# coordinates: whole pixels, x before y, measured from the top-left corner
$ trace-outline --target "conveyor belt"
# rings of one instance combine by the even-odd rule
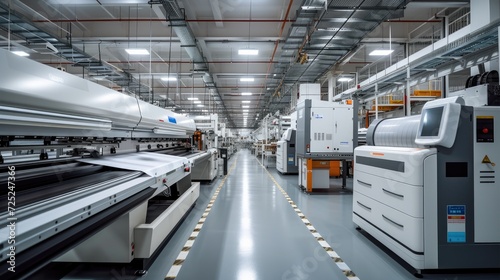
[[[16,186],[16,208],[17,210],[16,217],[20,219],[25,219],[34,215],[42,211],[46,211],[61,205],[95,193],[103,189],[140,177],[144,173],[140,172],[117,170],[112,170],[109,168],[97,166],[87,166],[83,165],[72,171],[73,175],[71,179],[67,180],[62,179],[58,182],[45,185],[34,186],[25,190],[18,191]],[[0,212],[0,228],[7,224],[7,209],[1,209],[5,211]],[[7,196],[3,194],[0,198],[7,200]],[[48,174],[47,177],[53,177],[55,174]],[[39,180],[46,181],[44,178],[42,175]],[[36,183],[35,179],[27,181]],[[76,178],[76,174],[84,176]],[[39,174],[39,172],[34,171],[33,174]],[[37,175],[32,178],[38,178]],[[96,173],[88,173],[94,171]],[[21,183],[17,182],[18,186]]]
[[[50,166],[24,170],[16,168],[15,172],[16,184],[16,205],[19,207],[33,202],[37,200],[41,200],[50,197],[87,185],[112,179],[121,176],[126,175],[129,171],[119,171],[109,168],[101,166],[89,165],[78,163],[73,163],[55,166]],[[0,191],[0,199],[7,195],[8,188],[2,188]],[[0,178],[0,184],[7,185],[7,176]]]
[[[4,261],[0,266],[0,279],[30,279],[29,276],[45,265],[64,253],[93,235],[111,223],[115,219],[132,209],[150,197],[155,191],[151,188],[147,188],[131,197],[93,216],[47,240],[34,246],[27,250],[22,252],[16,256],[16,265],[19,269],[14,274],[8,270],[9,264]]]
[[[154,152],[158,153],[163,154],[173,155],[181,157],[185,157],[191,159],[195,164],[197,160],[198,161],[205,160],[205,159],[210,157],[211,155],[212,154],[204,151],[200,152],[193,152],[189,150],[183,149],[165,149],[163,150],[158,150]]]

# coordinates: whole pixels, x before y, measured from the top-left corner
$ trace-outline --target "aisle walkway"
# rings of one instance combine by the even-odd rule
[[[164,279],[191,280],[205,279],[210,280],[254,280],[355,279],[369,280],[404,279],[417,279],[384,250],[376,246],[374,242],[356,230],[352,220],[352,181],[348,179],[348,191],[332,195],[307,195],[299,190],[296,175],[281,175],[273,168],[265,169],[249,150],[241,150],[231,158],[228,166],[233,166],[225,179],[219,179],[209,185],[202,185],[202,189],[196,206],[179,228],[143,279],[153,280]],[[458,274],[424,274],[425,279],[451,279],[455,280],[470,279],[499,279],[499,273],[462,273]],[[339,267],[354,271],[347,278]],[[330,256],[339,256],[335,262]],[[306,221],[299,216],[307,217]]]
[[[183,263],[176,279],[246,279],[347,279],[320,245],[293,209],[262,167],[249,152],[244,150],[238,153],[238,158],[225,183],[222,187],[187,257]]]

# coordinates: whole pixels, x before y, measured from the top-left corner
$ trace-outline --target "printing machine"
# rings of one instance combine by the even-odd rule
[[[310,99],[304,99],[297,104],[297,114],[296,151],[298,162],[298,180],[299,186],[307,192],[311,192],[314,190],[326,189],[330,188],[329,180],[330,160],[342,160],[343,164],[343,187],[346,187],[347,167],[346,160],[352,160],[353,150],[357,142],[357,130],[354,132],[353,105],[351,101],[332,102]]]
[[[199,183],[191,183],[190,175],[193,162],[203,154],[191,152],[190,137],[195,131],[194,120],[142,101],[135,97],[123,94],[56,69],[13,54],[0,49],[0,153],[1,184],[6,187],[0,191],[2,201],[13,201],[15,208],[2,208],[0,235],[1,268],[0,279],[6,279],[27,277],[51,261],[129,263],[133,260],[142,262],[141,267],[148,268],[146,262],[154,258],[172,231],[193,206],[199,195]],[[13,265],[18,268],[14,274],[7,270]],[[15,231],[6,226],[13,223]],[[18,162],[18,158],[31,160]],[[12,188],[8,193],[7,185]]]
[[[192,180],[197,181],[206,181],[210,182],[216,178],[218,174],[218,161],[217,136],[212,129],[208,129],[202,132],[202,131],[197,129],[193,137],[195,146],[197,147],[197,151],[202,152],[201,154],[197,156],[193,163],[191,172],[191,176]]]
[[[453,97],[426,102],[421,115],[401,118],[376,120],[369,127],[366,138],[368,145],[356,148],[354,152],[354,169],[353,222],[364,230],[417,270],[417,275],[423,270],[454,269],[500,268],[500,203],[500,185],[496,178],[499,168],[495,163],[500,157],[498,146],[500,128],[499,85],[480,86],[466,90],[471,94],[458,93]],[[478,104],[476,94],[482,95],[484,103]]]
[[[298,172],[295,149],[296,137],[296,129],[288,128],[283,134],[281,140],[277,142],[276,161],[276,167],[279,172],[283,174],[297,174]]]

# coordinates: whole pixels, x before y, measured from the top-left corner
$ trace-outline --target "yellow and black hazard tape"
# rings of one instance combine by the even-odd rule
[[[311,233],[337,266],[337,267],[341,269],[344,275],[350,280],[360,280],[356,275],[349,267],[325,240],[317,231],[315,228],[285,191],[275,179],[269,171],[259,162],[266,171],[268,175],[271,179],[275,185],[285,197],[288,202]]]
[[[233,169],[235,168],[237,160],[237,156],[236,156],[233,163],[226,176],[222,180],[216,189],[204,212],[198,222],[193,231],[184,245],[170,269],[165,277],[165,280],[175,279],[179,273],[185,260],[197,237],[206,219],[209,214],[216,199],[225,182]]]

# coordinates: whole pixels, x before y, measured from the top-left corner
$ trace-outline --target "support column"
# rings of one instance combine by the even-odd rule
[[[411,102],[410,97],[411,93],[410,84],[410,67],[407,68],[406,83],[406,116],[411,116]]]
[[[496,0],[475,0],[470,2],[470,16],[471,20],[470,27],[471,32],[472,32],[500,18],[500,1]],[[499,70],[498,69],[499,66],[497,61],[492,61],[484,63],[485,71]],[[471,76],[478,74],[481,74],[477,66],[471,68]]]
[[[443,83],[442,87],[442,91],[441,98],[446,98],[448,95],[450,91],[449,90],[449,84],[450,78],[449,80],[449,75],[445,75],[442,79],[442,83]]]
[[[470,27],[472,32],[482,27],[499,18],[500,18],[500,1],[496,0],[475,0],[471,1],[470,8],[470,12],[471,22]]]
[[[375,83],[375,119],[378,119],[378,83]]]
[[[336,94],[336,80],[334,75],[330,72],[328,75],[328,101],[333,101],[333,98]]]
[[[358,130],[360,126],[359,123],[359,101],[357,97],[353,97],[352,99],[353,105],[353,146],[354,148],[358,146]]]

